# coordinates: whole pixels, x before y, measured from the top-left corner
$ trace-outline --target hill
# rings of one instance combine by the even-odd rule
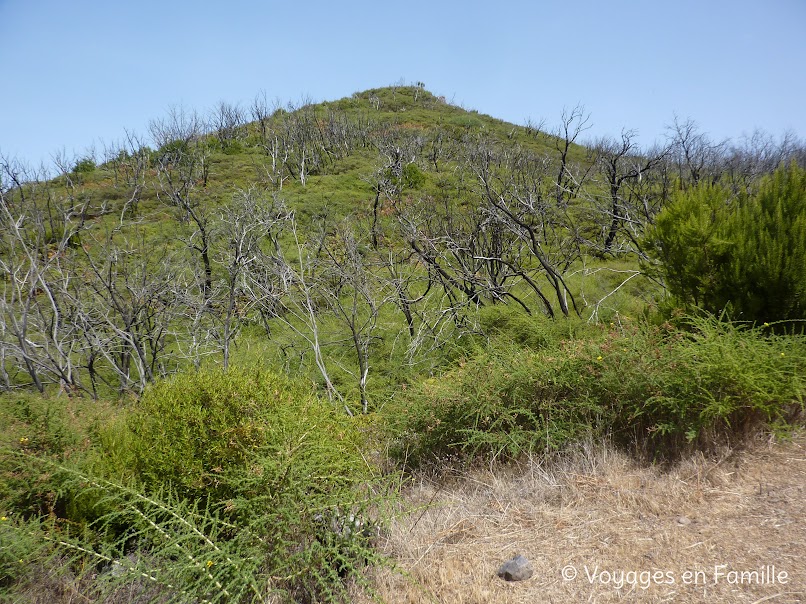
[[[514,517],[502,516],[507,535],[522,537],[543,513],[593,541],[583,516],[624,529],[649,505],[657,525],[682,515],[694,494],[663,500],[679,461],[740,447],[757,435],[791,436],[802,424],[806,347],[800,316],[731,316],[732,308],[751,309],[765,296],[798,314],[806,180],[802,144],[764,139],[750,149],[715,143],[689,123],[678,123],[666,148],[639,149],[631,132],[581,145],[588,119],[580,107],[563,113],[558,127],[517,126],[449,104],[418,85],[370,90],[333,102],[279,107],[258,96],[248,109],[223,103],[204,114],[177,107],[151,123],[148,139],[132,134],[99,157],[56,158],[57,176],[39,174],[9,158],[0,158],[0,460],[0,594],[20,602],[38,601],[36,593],[79,595],[85,601],[335,602],[399,591],[412,601],[445,584],[416,568],[441,543],[414,534],[427,525],[459,544],[490,529],[468,518],[484,516],[477,508],[445,526],[429,508],[400,519],[401,501],[448,493],[462,501],[487,467],[524,494]],[[582,506],[565,521],[528,473],[553,460],[547,479]],[[583,442],[617,460],[616,477],[564,464]],[[623,524],[575,495],[590,487],[591,498],[627,497]],[[743,307],[742,289],[761,272],[774,273]],[[381,569],[406,570],[419,586],[411,593],[399,588],[401,577]],[[650,491],[637,493],[608,482],[634,479]],[[638,565],[623,547],[608,562]],[[727,283],[728,298],[701,295]],[[455,597],[487,597],[475,585]],[[477,505],[488,506],[500,488],[494,485]],[[708,473],[722,462],[702,461],[695,471]],[[433,487],[407,487],[436,477]],[[453,471],[471,477],[456,485]]]

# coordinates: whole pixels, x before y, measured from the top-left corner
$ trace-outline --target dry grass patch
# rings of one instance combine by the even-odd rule
[[[670,469],[640,466],[624,455],[604,447],[582,446],[574,453],[547,463],[536,458],[518,467],[475,470],[437,481],[419,476],[404,494],[409,509],[393,525],[383,547],[399,564],[399,571],[379,570],[374,577],[379,596],[384,602],[499,603],[644,601],[649,602],[797,602],[806,601],[806,533],[804,493],[806,482],[806,434],[786,443],[756,441],[742,451],[724,451],[719,457],[692,457]],[[535,570],[531,580],[508,584],[495,576],[500,563],[520,553],[530,559]],[[562,571],[578,573],[574,580],[563,580]],[[732,570],[751,574],[731,575]]]

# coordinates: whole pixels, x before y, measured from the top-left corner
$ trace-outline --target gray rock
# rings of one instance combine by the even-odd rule
[[[532,576],[534,571],[529,560],[521,555],[519,555],[501,565],[497,573],[498,577],[507,581],[520,581],[528,579]]]

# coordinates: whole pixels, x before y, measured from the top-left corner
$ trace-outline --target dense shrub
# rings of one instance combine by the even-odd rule
[[[228,521],[260,538],[250,546],[262,548],[263,563],[270,575],[291,577],[282,588],[290,592],[323,599],[340,592],[342,575],[358,576],[361,562],[375,556],[362,534],[355,533],[335,539],[327,519],[334,515],[356,514],[368,521],[367,511],[376,495],[372,491],[378,484],[362,452],[362,437],[353,420],[331,404],[316,397],[310,384],[267,372],[233,370],[184,374],[156,384],[146,391],[130,423],[135,472],[151,489],[166,488],[207,508],[218,509]]]
[[[183,495],[219,499],[259,492],[268,497],[281,497],[288,493],[298,496],[342,490],[353,486],[368,477],[370,471],[361,454],[359,433],[344,414],[328,403],[316,397],[310,385],[267,372],[233,370],[228,372],[216,371],[182,374],[154,385],[145,392],[129,423],[132,436],[130,447],[135,456],[134,467],[139,478],[151,485],[169,485]]]
[[[0,535],[15,545],[0,560],[0,581],[24,581],[24,564],[43,563],[87,583],[93,600],[101,601],[115,591],[142,579],[158,589],[160,597],[184,601],[237,602],[267,601],[345,601],[347,577],[365,584],[361,570],[366,563],[379,560],[372,543],[379,499],[385,494],[362,453],[363,436],[349,417],[315,396],[309,385],[266,372],[229,370],[183,374],[151,386],[127,417],[98,429],[99,454],[74,461],[47,454],[32,446],[18,447],[3,455],[11,473],[43,479],[52,491],[49,498],[62,504],[21,516],[10,493],[0,491],[0,513],[11,520],[0,526]],[[96,580],[91,578],[99,569],[104,574]]]
[[[545,355],[512,345],[501,345],[483,352],[441,378],[429,379],[411,392],[398,418],[392,418],[392,423],[399,422],[400,447],[395,453],[413,466],[455,456],[516,457],[525,452],[538,452],[558,450],[572,441],[582,438],[597,426],[605,425],[610,421],[601,417],[602,409],[590,404],[590,400],[574,395],[580,381],[576,367],[579,363],[572,353],[562,360],[553,358],[546,364],[539,362]]]
[[[73,171],[74,174],[86,174],[94,172],[96,168],[96,164],[93,158],[88,157],[79,160],[74,164]]]
[[[648,237],[654,257],[660,262],[659,271],[676,301],[687,307],[696,306],[717,315],[728,308],[734,318],[760,322],[799,319],[806,317],[806,170],[793,164],[779,168],[774,174],[763,179],[757,192],[733,196],[730,190],[719,185],[702,185],[680,194],[659,216]]]
[[[450,456],[516,457],[523,453],[557,450],[591,432],[656,457],[672,457],[691,443],[707,446],[719,438],[761,425],[778,427],[792,421],[802,409],[806,387],[806,338],[799,336],[773,336],[765,328],[749,329],[709,319],[690,319],[687,331],[669,326],[603,330],[598,337],[556,338],[535,349],[494,341],[492,345],[441,378],[428,380],[410,392],[399,410],[397,455],[412,466]]]
[[[86,449],[90,431],[101,412],[86,401],[46,396],[28,392],[19,391],[5,394],[0,402],[0,506],[4,506],[0,513],[14,512],[16,516],[30,517],[40,514],[51,514],[66,507],[64,502],[55,497],[60,485],[48,471],[22,471],[15,467],[14,454],[18,452],[50,459],[79,458]]]

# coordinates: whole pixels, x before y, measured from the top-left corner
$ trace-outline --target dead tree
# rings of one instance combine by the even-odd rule
[[[624,198],[623,191],[625,183],[640,181],[664,160],[669,148],[657,149],[642,154],[637,148],[635,140],[636,132],[626,130],[621,133],[620,140],[609,138],[602,138],[593,147],[607,188],[609,209],[605,213],[610,222],[603,244],[603,253],[612,253],[616,236],[622,224],[628,222],[642,224],[640,218],[631,216],[630,206]]]
[[[83,388],[77,362],[81,349],[81,339],[74,319],[76,308],[63,296],[74,277],[73,252],[79,233],[83,231],[86,207],[71,203],[74,196],[70,195],[58,201],[51,189],[52,184],[33,171],[16,171],[10,167],[20,165],[3,160],[4,181],[13,183],[12,188],[0,187],[0,263],[2,293],[0,300],[0,321],[4,340],[2,348],[5,362],[15,364],[29,376],[34,386],[42,393],[47,382],[56,383],[71,393]]]
[[[133,218],[138,214],[139,204],[146,186],[147,171],[150,166],[151,156],[150,151],[141,139],[134,133],[126,131],[126,137],[122,144],[106,149],[107,163],[113,170],[115,179],[115,187],[122,187],[124,201],[120,213],[120,224],[122,228],[125,220]]]
[[[708,135],[700,130],[696,122],[690,119],[682,121],[676,115],[672,125],[667,127],[671,157],[676,165],[681,188],[685,190],[691,186],[696,186],[703,178],[707,182],[716,182],[722,174],[723,168],[723,155],[728,141],[716,142],[712,141]]]
[[[368,251],[354,228],[346,221],[336,226],[333,233],[325,238],[319,262],[318,277],[319,294],[325,301],[330,312],[348,332],[348,339],[353,350],[358,368],[357,374],[345,367],[341,367],[356,379],[362,412],[367,413],[369,409],[367,386],[370,369],[370,348],[377,325],[379,313],[386,300],[373,274],[378,269],[370,264]]]
[[[245,137],[246,132],[244,111],[236,104],[232,104],[222,100],[214,106],[210,113],[209,124],[212,131],[221,146],[222,150],[226,152],[231,148],[240,140]]]
[[[118,390],[141,392],[149,382],[173,370],[174,360],[168,346],[176,337],[174,320],[181,314],[181,308],[173,294],[175,284],[180,281],[180,270],[177,262],[167,250],[154,249],[142,236],[131,235],[121,242],[110,234],[100,235],[83,248],[83,263],[87,270],[86,286],[74,302],[79,309],[79,323],[98,363],[105,371],[90,369],[94,378],[103,376],[108,372],[115,376]]]
[[[570,110],[563,110],[560,125],[551,133],[558,158],[554,183],[554,191],[557,207],[566,207],[569,202],[574,199],[582,188],[593,167],[593,162],[584,167],[573,161],[572,154],[579,137],[590,128],[590,115],[586,114],[583,106],[579,105]]]
[[[571,307],[578,313],[574,298],[562,275],[580,255],[579,240],[576,226],[566,203],[549,202],[547,195],[550,187],[556,193],[557,182],[551,183],[548,173],[552,163],[546,158],[537,156],[520,149],[502,151],[482,144],[469,149],[468,162],[476,176],[478,184],[477,193],[486,212],[505,225],[516,240],[527,247],[530,263],[520,259],[518,264],[508,260],[510,267],[522,278],[540,300],[547,315],[555,316],[554,306],[540,286],[536,277],[540,275],[548,282],[562,314],[568,316]],[[570,169],[564,168],[566,173],[571,174]]]
[[[212,287],[211,234],[211,208],[199,188],[206,187],[209,170],[209,149],[205,140],[205,125],[196,113],[187,114],[181,109],[171,109],[167,119],[150,122],[151,135],[159,147],[156,160],[158,182],[156,191],[158,199],[168,206],[175,209],[180,224],[191,224],[191,232],[186,241],[188,246],[198,254],[203,266],[202,290],[207,297]]]
[[[219,327],[213,332],[222,352],[224,369],[228,369],[231,347],[243,321],[249,314],[252,306],[260,303],[249,296],[248,272],[260,256],[260,244],[267,236],[278,217],[270,214],[270,205],[253,189],[238,191],[224,213],[220,217],[216,236],[219,241],[219,250],[214,260],[221,269],[222,278],[215,283],[211,313]]]

